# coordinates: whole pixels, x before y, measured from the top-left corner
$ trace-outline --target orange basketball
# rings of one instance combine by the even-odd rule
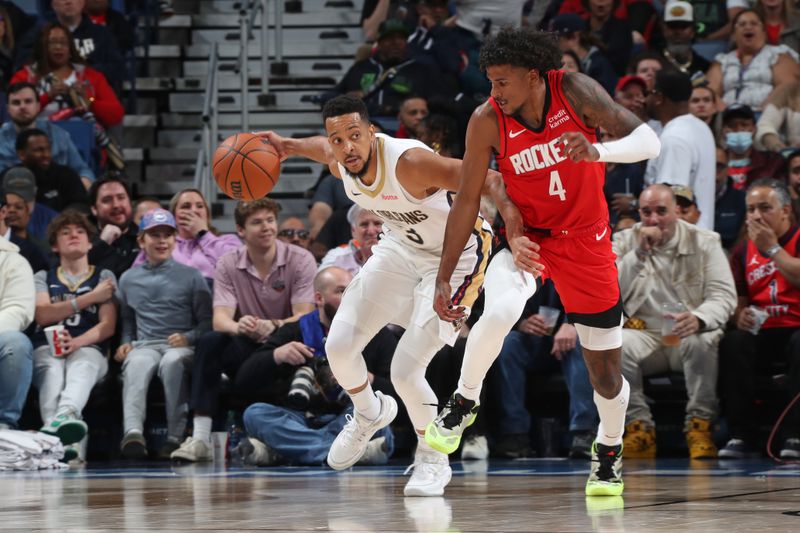
[[[252,200],[264,197],[272,190],[277,182],[280,172],[280,159],[276,150],[267,140],[250,133],[238,133],[224,140],[215,151],[212,164],[212,172],[219,187],[229,197],[240,200]]]

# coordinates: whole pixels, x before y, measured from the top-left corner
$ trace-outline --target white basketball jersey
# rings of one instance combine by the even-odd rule
[[[425,144],[417,140],[399,139],[378,133],[375,152],[372,156],[377,159],[377,170],[375,182],[370,186],[364,185],[358,177],[351,175],[340,163],[338,166],[347,196],[361,207],[372,211],[383,220],[383,228],[384,238],[389,237],[396,241],[417,249],[439,254],[442,250],[445,229],[450,208],[449,191],[441,190],[421,200],[413,197],[399,183],[396,173],[396,165],[403,152],[413,148],[421,148],[432,152]],[[488,230],[488,225],[480,217],[476,222],[476,228]],[[468,248],[475,240],[474,234],[468,243]]]

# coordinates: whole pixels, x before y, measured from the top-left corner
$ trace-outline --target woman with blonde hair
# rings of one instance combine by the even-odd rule
[[[766,150],[773,151],[780,151],[788,147],[800,147],[800,82],[795,82],[778,86],[765,102],[764,110],[757,123],[757,130],[755,136],[756,148],[761,147]]]
[[[175,218],[177,226],[176,244],[172,257],[175,261],[198,269],[209,282],[213,279],[217,262],[224,254],[241,246],[241,241],[234,234],[220,235],[211,224],[211,213],[209,205],[199,190],[192,188],[186,188],[175,194],[169,204],[169,210]],[[135,260],[134,267],[147,261],[143,250]]]

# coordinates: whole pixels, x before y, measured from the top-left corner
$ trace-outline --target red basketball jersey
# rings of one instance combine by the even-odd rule
[[[772,259],[762,256],[753,243],[748,239],[745,256],[745,279],[747,284],[750,303],[767,311],[769,315],[762,328],[795,328],[800,327],[800,291],[791,285],[778,270]],[[800,230],[796,230],[794,234],[784,247],[791,255],[797,250]]]
[[[563,71],[549,71],[546,79],[545,118],[541,127],[534,131],[513,117],[504,114],[492,97],[489,100],[497,115],[500,132],[500,150],[496,157],[499,169],[503,176],[508,195],[521,211],[525,225],[529,227],[554,231],[586,228],[609,218],[608,209],[603,192],[605,163],[572,162],[566,155],[563,144],[558,141],[562,133],[580,131],[592,143],[596,142],[596,134],[577,115],[571,107],[562,91]]]

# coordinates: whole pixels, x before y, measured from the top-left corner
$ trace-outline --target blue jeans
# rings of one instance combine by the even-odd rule
[[[553,337],[541,337],[512,330],[506,337],[503,346],[495,364],[497,369],[493,374],[493,387],[500,400],[500,434],[530,434],[531,416],[526,407],[526,386],[528,373],[552,373],[560,367],[564,375],[570,398],[570,431],[593,431],[597,429],[598,417],[593,398],[593,391],[580,345],[563,355],[560,362],[550,353],[553,341]]]
[[[319,465],[325,462],[328,452],[334,440],[346,423],[345,414],[352,414],[352,405],[339,415],[329,415],[315,419],[322,427],[310,427],[304,413],[265,403],[256,403],[246,409],[243,416],[245,427],[247,434],[267,444],[291,463],[305,465]],[[378,431],[373,438],[386,437],[387,455],[391,456],[394,451],[393,433],[388,426]]]
[[[29,339],[24,333],[15,331],[0,332],[0,424],[15,428],[19,419],[32,381],[33,365],[33,347]]]

